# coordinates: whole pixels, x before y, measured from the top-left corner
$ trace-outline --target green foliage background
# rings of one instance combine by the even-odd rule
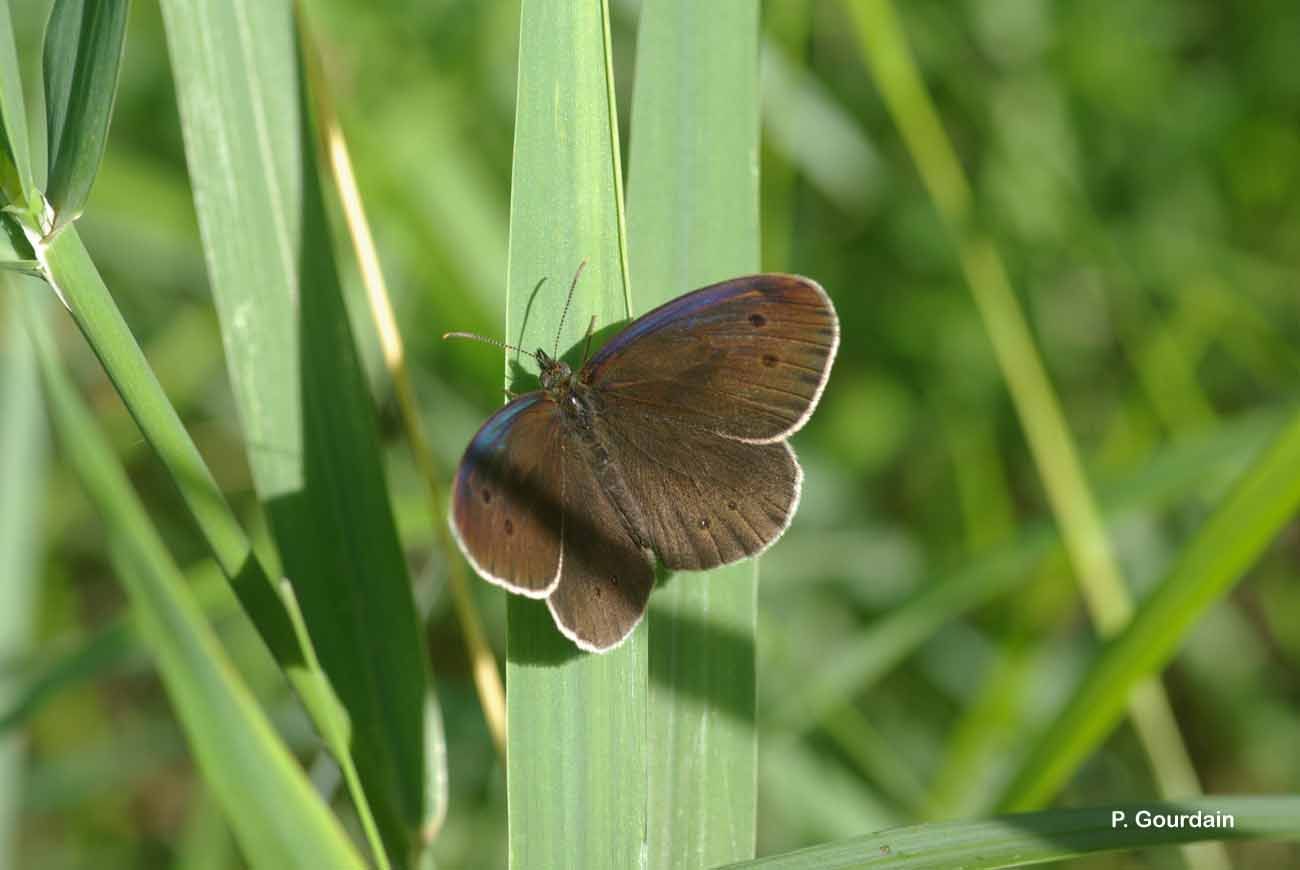
[[[794,441],[808,476],[798,521],[762,562],[758,613],[759,855],[917,821],[989,815],[1030,748],[1074,690],[1102,646],[1082,607],[1042,484],[953,244],[862,55],[850,4],[771,0],[762,11],[761,266],[816,277],[836,300],[845,340],[819,412]],[[907,38],[973,191],[971,223],[997,246],[1047,367],[1133,597],[1140,601],[1178,562],[1190,540],[1295,408],[1300,385],[1300,7],[1288,0],[1261,0],[1246,7],[1206,0],[913,0],[898,6]],[[450,469],[477,425],[499,402],[500,356],[481,347],[439,342],[446,329],[500,335],[505,291],[519,17],[518,3],[312,0],[305,8],[319,38],[439,458]],[[24,773],[0,783],[0,865],[47,867],[239,866],[232,841],[204,790],[151,663],[140,653],[97,517],[69,467],[56,456],[43,491],[36,592],[7,592],[19,574],[0,578],[0,604],[37,599],[30,622],[0,640],[0,739],[24,736]],[[77,228],[223,490],[249,526],[259,518],[206,276],[158,7],[137,1],[101,172]],[[1300,540],[1288,526],[1240,583],[1209,608],[1162,677],[1206,793],[1300,793]],[[419,598],[433,609],[424,629],[445,724],[450,784],[448,815],[431,853],[440,866],[505,865],[505,772],[485,731],[419,479],[402,443],[371,328],[355,329],[377,399],[395,515]],[[214,571],[173,487],[78,334],[61,322],[60,348],[235,663],[292,746],[316,758],[305,717]],[[1157,796],[1146,757],[1127,722],[1093,753],[1057,799],[1069,807]],[[638,4],[610,2],[619,119],[631,118]],[[10,3],[27,87],[39,81],[39,46],[48,3]],[[1240,867],[1300,863],[1297,846],[1258,843],[1230,847]],[[505,600],[495,588],[473,584],[496,651],[505,650]],[[350,248],[339,235],[340,271],[355,324],[368,323]],[[1175,866],[1170,850],[1080,861],[1080,866]],[[635,287],[633,304],[693,289]]]

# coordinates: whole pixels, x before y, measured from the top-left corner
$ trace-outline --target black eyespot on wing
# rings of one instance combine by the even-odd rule
[[[749,316],[749,321],[754,327],[758,327],[760,328],[766,325],[768,319],[763,315],[758,313],[754,313]]]

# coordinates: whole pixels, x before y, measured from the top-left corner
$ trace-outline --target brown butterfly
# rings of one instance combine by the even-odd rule
[[[642,619],[654,581],[655,557],[671,570],[706,570],[756,555],[772,544],[790,524],[800,497],[802,471],[786,439],[807,422],[826,384],[839,341],[838,319],[828,295],[816,282],[799,276],[759,273],[692,291],[636,319],[574,372],[569,365],[538,349],[541,389],[513,399],[488,419],[471,441],[459,465],[452,494],[450,525],[465,556],[483,578],[518,594],[546,600],[558,629],[584,650],[603,652],[618,646]]]

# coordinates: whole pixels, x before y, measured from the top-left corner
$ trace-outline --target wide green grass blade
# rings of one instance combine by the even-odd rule
[[[693,288],[759,270],[758,181],[759,92],[758,81],[759,6],[747,0],[730,0],[701,4],[687,0],[647,0],[641,8],[629,158],[628,229],[630,267],[639,308],[651,308]],[[649,867],[696,868],[754,855],[757,781],[755,638],[758,561],[751,560],[706,574],[680,574],[657,592],[650,618],[651,707],[648,734],[649,780],[648,815]]]
[[[37,586],[40,577],[41,521],[45,503],[46,433],[34,354],[17,313],[16,293],[40,290],[33,282],[0,277],[0,320],[5,321],[0,346],[0,595],[0,712],[20,696],[20,681],[9,665],[28,653],[35,627]],[[0,731],[0,866],[16,866],[16,833],[20,814],[24,756],[22,735]]]
[[[30,156],[30,141],[28,135],[19,64],[9,3],[5,2],[0,10],[0,206],[13,205],[25,210],[35,192]]]
[[[56,217],[56,227],[78,217],[89,195],[104,152],[117,86],[118,73],[125,44],[126,23],[130,5],[129,0],[55,0],[46,32],[44,66],[49,176],[44,194]]]
[[[255,486],[270,515],[277,546],[320,660],[352,722],[351,752],[390,858],[400,865],[407,861],[424,820],[424,747],[425,659],[406,568],[389,505],[371,400],[360,368],[335,265],[303,95],[291,9],[289,2],[167,2],[162,3],[200,229]]]
[[[1110,733],[1122,716],[1129,691],[1143,679],[1159,672],[1175,654],[1188,632],[1212,605],[1223,599],[1300,507],[1300,419],[1298,415],[1284,428],[1266,452],[1257,459],[1181,553],[1159,586],[1145,598],[1130,625],[1104,649],[1057,718],[1038,742],[1005,792],[1001,807],[1011,810],[1038,805],[1052,798],[1094,748]]]
[[[1229,796],[1029,813],[977,821],[921,824],[727,866],[727,870],[844,870],[851,868],[896,868],[900,870],[986,870],[1039,864],[1093,853],[1226,839],[1262,838],[1300,840],[1300,796],[1267,797]],[[1217,818],[1218,813],[1233,816],[1235,827],[1220,829],[1201,827],[1164,828],[1142,827],[1137,820],[1138,811]],[[1129,825],[1114,825],[1112,812],[1122,812]]]
[[[511,211],[506,339],[528,348],[553,349],[569,279],[583,258],[588,260],[558,344],[564,353],[580,339],[593,314],[603,328],[629,316],[616,119],[610,67],[608,13],[605,1],[575,4],[558,0],[526,0],[522,3]],[[646,827],[646,774],[647,648],[644,622],[619,649],[599,655],[580,652],[556,630],[544,603],[510,596],[507,677],[510,867],[641,867]],[[510,365],[533,361],[511,354]]]
[[[36,336],[47,403],[64,456],[95,503],[108,529],[114,565],[131,601],[140,631],[157,659],[162,678],[205,777],[228,817],[250,863],[257,868],[363,868],[363,863],[233,669],[189,593],[178,570],[103,437],[60,366],[39,306],[32,305],[28,322]]]

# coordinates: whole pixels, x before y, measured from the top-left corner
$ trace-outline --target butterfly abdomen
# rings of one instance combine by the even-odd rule
[[[601,492],[607,497],[614,508],[625,531],[638,548],[649,549],[649,535],[641,507],[633,497],[620,467],[612,458],[608,438],[602,431],[598,395],[584,384],[575,381],[571,383],[561,404],[566,434],[595,476]]]

